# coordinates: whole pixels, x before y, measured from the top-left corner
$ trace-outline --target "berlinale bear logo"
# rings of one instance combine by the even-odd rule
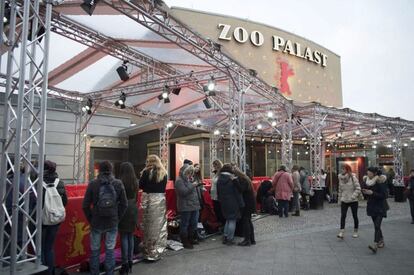
[[[294,71],[291,67],[287,61],[285,61],[277,59],[277,63],[279,63],[280,67],[280,75],[279,79],[277,79],[278,78],[276,74],[276,78],[276,79],[279,80],[280,85],[280,89],[281,93],[286,95],[290,95],[292,94],[288,81],[289,77],[291,77],[295,75]]]

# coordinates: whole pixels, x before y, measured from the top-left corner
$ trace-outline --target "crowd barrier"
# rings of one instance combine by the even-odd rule
[[[56,265],[62,267],[66,267],[75,265],[87,260],[90,254],[90,242],[89,238],[90,226],[83,213],[82,206],[83,198],[88,184],[79,184],[75,185],[65,185],[68,197],[68,203],[66,207],[66,219],[61,225],[55,243],[55,251]],[[168,181],[166,189],[166,214],[168,220],[172,220],[176,215],[177,210],[176,205],[176,198],[173,181]],[[204,181],[206,190],[204,193],[204,201],[207,206],[205,213],[202,213],[202,217],[214,215],[210,212],[213,207],[212,201],[209,193],[211,186],[211,181],[207,179]],[[269,178],[254,178],[253,182],[253,186],[255,193],[259,187],[262,180]],[[138,227],[134,235],[142,237],[143,233]],[[138,207],[140,206],[141,192],[138,193]],[[142,214],[140,207],[139,207],[139,220]],[[119,247],[119,240],[116,245]]]

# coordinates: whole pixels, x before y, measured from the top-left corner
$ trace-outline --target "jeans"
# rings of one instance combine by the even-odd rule
[[[185,235],[189,234],[188,233],[188,232],[192,232],[196,230],[197,228],[199,213],[198,209],[194,211],[181,211],[180,214],[180,222],[181,220],[180,227],[180,234]]]
[[[132,232],[130,233],[120,233],[121,245],[121,254],[122,262],[123,264],[127,264],[128,262],[133,260],[134,242],[134,236]]]
[[[409,199],[410,209],[412,220],[414,223],[414,199]]]
[[[42,264],[48,267],[47,274],[51,275],[54,274],[54,244],[55,240],[59,227],[60,223],[56,225],[43,225],[42,228],[42,245],[41,256]]]
[[[243,213],[241,222],[242,222],[243,233],[244,239],[245,241],[254,242],[255,242],[254,229],[251,218],[252,214],[250,213]]]
[[[383,237],[381,227],[381,225],[383,218],[382,216],[373,216],[370,218],[372,218],[374,225],[375,231],[374,242],[377,243],[380,241],[383,241]]]
[[[226,222],[224,228],[224,237],[228,240],[232,240],[234,239],[234,235],[236,226],[236,219],[232,219],[230,220],[226,220]]]
[[[297,212],[301,211],[300,210],[299,199],[299,192],[293,192],[293,204],[292,211]]]
[[[289,201],[287,200],[278,200],[279,212],[279,217],[283,217],[284,214],[286,218],[287,216],[288,218],[289,205]]]
[[[358,206],[358,202],[351,202],[349,203],[341,202],[341,221],[340,228],[343,229],[345,228],[345,224],[348,208],[351,207],[352,214],[354,221],[354,229],[358,229],[359,225],[358,214],[357,216]]]
[[[117,227],[104,230],[96,229],[92,228],[90,235],[91,247],[90,268],[91,274],[95,275],[99,274],[99,270],[100,260],[99,262],[102,235],[104,235],[105,239],[105,264],[104,262],[106,273],[108,275],[114,275],[114,270],[115,264],[114,249],[116,244],[117,232]]]

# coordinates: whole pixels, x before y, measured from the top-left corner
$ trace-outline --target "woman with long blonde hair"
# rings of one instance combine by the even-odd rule
[[[160,259],[161,255],[166,250],[167,234],[166,205],[165,192],[167,181],[167,172],[158,156],[154,155],[149,155],[146,162],[146,166],[141,173],[141,177],[139,183],[139,188],[143,191],[141,203],[141,207],[143,212],[142,225],[144,236],[143,242],[144,246],[144,259],[148,261],[155,261]]]

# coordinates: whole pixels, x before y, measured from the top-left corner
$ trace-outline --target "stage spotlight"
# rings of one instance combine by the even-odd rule
[[[171,128],[173,125],[173,123],[172,122],[168,122],[166,126],[167,128]]]
[[[91,113],[92,115],[92,108],[93,104],[92,99],[88,98],[85,106],[83,108],[82,106],[82,111],[85,112],[90,115]]]
[[[129,79],[129,75],[127,71],[127,68],[128,70],[126,63],[127,65],[128,61],[124,61],[122,65],[117,68],[117,70],[116,70],[121,80],[125,81]]]
[[[125,93],[122,92],[119,99],[115,101],[114,105],[118,107],[118,105],[121,109],[125,109],[126,96]]]
[[[406,143],[403,144],[404,147],[408,147],[408,144]]]
[[[267,114],[268,119],[269,118],[272,118],[273,116],[273,112],[271,111],[270,110]]]
[[[181,91],[181,87],[177,87],[173,89],[172,92],[173,94],[178,95],[179,95],[180,91]]]
[[[373,130],[372,128],[371,134],[373,135],[377,135],[378,133],[378,129],[376,126]]]
[[[356,136],[360,136],[360,130],[356,130],[355,133]]]
[[[164,99],[164,103],[167,104],[171,102],[169,98],[168,97]]]
[[[83,10],[88,14],[91,16],[93,14],[94,10],[95,9],[97,4],[100,0],[84,0],[84,2],[80,5]]]
[[[209,98],[205,98],[203,101],[204,104],[207,109],[213,108],[212,107],[212,106],[209,100],[207,99]]]
[[[302,137],[301,141],[302,139],[302,141],[306,141],[306,137]]]
[[[233,129],[231,129],[230,132],[231,135],[234,135],[236,131]]]
[[[11,13],[11,8],[9,3],[7,2],[6,2],[4,7],[5,7],[3,20],[3,24],[6,26],[10,23]]]
[[[262,124],[259,123],[257,126],[257,129],[260,130],[263,128]]]
[[[276,121],[272,121],[271,125],[273,126],[271,127],[275,127],[277,124],[277,122]]]
[[[218,136],[219,134],[220,136],[220,131],[219,130],[215,130],[214,133],[214,135]]]
[[[375,145],[373,145],[372,148],[375,149],[378,147]]]
[[[373,141],[373,142],[375,145],[378,144],[378,141]]]
[[[215,84],[214,77],[212,76],[207,85],[207,88],[209,92],[214,91],[215,87]]]
[[[208,96],[216,96],[216,92],[214,91],[210,91],[208,87],[208,85],[204,85],[203,88],[204,93]]]
[[[392,142],[395,143],[396,143],[396,139],[393,139]]]
[[[201,123],[200,119],[196,119],[193,123],[193,124],[198,127],[202,124]]]
[[[163,91],[158,97],[159,100],[164,100],[164,103],[170,103],[169,96],[169,92],[167,84],[165,87],[164,85]]]

